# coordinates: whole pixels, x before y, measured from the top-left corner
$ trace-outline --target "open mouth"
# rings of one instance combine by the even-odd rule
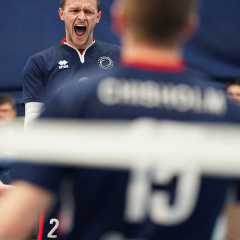
[[[75,25],[74,29],[76,34],[79,36],[83,36],[86,31],[86,26],[84,25]]]

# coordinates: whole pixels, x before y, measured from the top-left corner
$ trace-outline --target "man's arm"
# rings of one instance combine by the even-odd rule
[[[27,131],[31,128],[31,126],[39,116],[41,113],[44,107],[44,103],[38,102],[29,102],[25,104],[25,115],[24,126],[24,130]]]
[[[238,203],[234,203],[229,206],[227,210],[227,231],[226,235],[227,239],[232,240],[239,240],[240,238],[240,204]]]
[[[23,71],[23,84],[22,99],[21,103],[25,105],[25,121],[24,125],[25,129],[28,128],[28,125],[34,122],[35,119],[39,116],[41,112],[43,107],[43,103],[45,99],[45,92],[44,69],[44,63],[43,59],[41,55],[34,55],[28,59]]]
[[[3,197],[8,193],[15,189],[15,186],[11,185],[5,184],[1,181],[0,182],[0,205],[1,203],[1,198]]]
[[[53,203],[54,197],[53,193],[37,186],[23,181],[17,181],[13,184],[16,188],[9,193],[1,200],[0,209],[0,240],[24,240],[28,236],[32,234],[38,222],[41,210],[44,206],[47,209],[49,209]]]

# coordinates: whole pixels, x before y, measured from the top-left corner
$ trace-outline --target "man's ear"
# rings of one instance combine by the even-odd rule
[[[116,1],[115,1],[112,6],[111,9],[111,22],[112,30],[120,37],[126,28],[127,22],[126,14],[124,6],[120,2]]]
[[[100,19],[102,14],[100,10],[97,15],[97,23],[99,23]]]
[[[185,41],[189,41],[195,34],[196,33],[198,28],[200,24],[200,20],[199,15],[198,16],[195,12],[194,14],[191,14],[186,25],[185,29],[183,31],[183,37]]]
[[[62,8],[59,8],[58,12],[61,20],[64,21],[64,17],[63,10]]]

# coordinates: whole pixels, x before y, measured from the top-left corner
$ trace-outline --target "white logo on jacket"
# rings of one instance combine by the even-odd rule
[[[57,63],[60,65],[59,68],[60,69],[70,68],[69,67],[67,64],[69,63],[65,60],[62,60]]]
[[[104,56],[102,57],[98,60],[98,61],[100,68],[104,69],[105,70],[110,70],[113,66],[113,62],[111,58]]]

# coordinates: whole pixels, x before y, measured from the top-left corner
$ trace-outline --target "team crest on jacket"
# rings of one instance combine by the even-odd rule
[[[105,70],[110,70],[113,66],[113,62],[111,58],[104,56],[102,57],[98,60],[98,61],[100,68],[104,69]]]

